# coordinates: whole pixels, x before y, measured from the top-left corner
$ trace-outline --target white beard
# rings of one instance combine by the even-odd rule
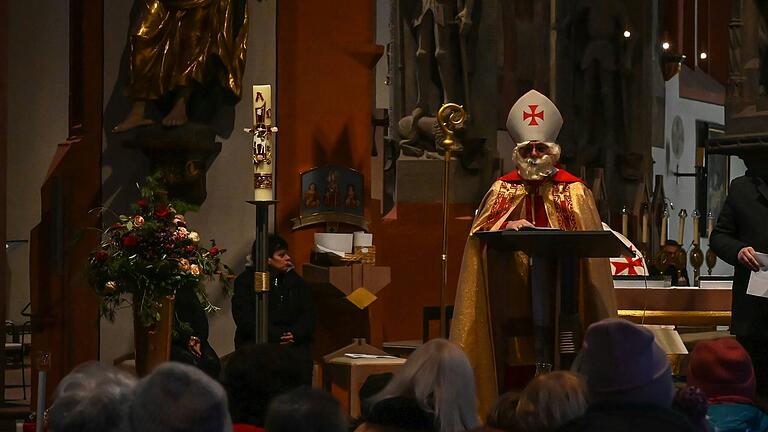
[[[524,180],[537,181],[554,174],[555,170],[551,155],[546,155],[539,159],[528,158],[518,161],[517,168],[520,175]]]
[[[513,159],[520,175],[524,180],[537,181],[554,174],[557,170],[554,166],[555,162],[555,159],[553,155],[546,155],[538,159],[532,158],[522,158],[516,150]]]

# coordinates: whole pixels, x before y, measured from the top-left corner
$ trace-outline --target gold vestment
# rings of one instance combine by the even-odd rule
[[[497,366],[534,364],[531,300],[531,295],[528,283],[528,257],[522,252],[505,253],[486,248],[482,241],[472,236],[476,231],[499,230],[506,220],[526,219],[526,199],[528,183],[497,180],[486,194],[475,217],[465,248],[458,284],[450,338],[466,352],[475,372],[480,411],[483,415],[489,411],[496,399],[499,392]],[[560,182],[545,178],[538,187],[550,226],[564,230],[602,230],[601,222],[590,190],[580,181]],[[578,283],[578,304],[582,328],[598,320],[616,315],[616,305],[608,258],[580,259],[580,279]]]
[[[134,99],[155,100],[169,92],[196,82],[202,84],[214,82],[229,90],[235,97],[240,98],[247,45],[248,15],[245,0],[144,0],[141,17],[136,30],[130,35],[131,59],[131,75],[127,94]]]

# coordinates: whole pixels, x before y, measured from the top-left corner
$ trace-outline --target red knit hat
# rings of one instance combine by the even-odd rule
[[[706,394],[709,399],[734,398],[742,398],[750,400],[754,398],[756,387],[754,370],[750,356],[738,341],[734,338],[724,338],[720,339],[704,341],[697,343],[690,357],[688,377],[688,384],[700,387]]]

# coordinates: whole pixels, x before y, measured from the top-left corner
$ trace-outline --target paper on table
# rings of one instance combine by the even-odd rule
[[[360,354],[354,353],[346,353],[345,356],[350,358],[357,359],[396,359],[399,357],[387,355]]]
[[[759,271],[750,273],[750,278],[747,289],[747,294],[760,297],[768,298],[768,254],[760,253],[756,253],[757,259],[761,266]]]
[[[560,229],[559,228],[549,227],[539,227],[535,226],[531,227],[525,226],[526,227],[522,227],[518,230],[523,231],[544,231],[548,230],[553,231],[560,231]]]

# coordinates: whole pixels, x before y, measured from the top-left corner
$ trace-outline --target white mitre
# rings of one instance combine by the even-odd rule
[[[506,123],[507,130],[516,144],[526,143],[530,141],[540,141],[546,143],[554,143],[563,124],[563,120],[559,111],[552,101],[544,95],[535,90],[531,90],[517,100],[510,110]]]

